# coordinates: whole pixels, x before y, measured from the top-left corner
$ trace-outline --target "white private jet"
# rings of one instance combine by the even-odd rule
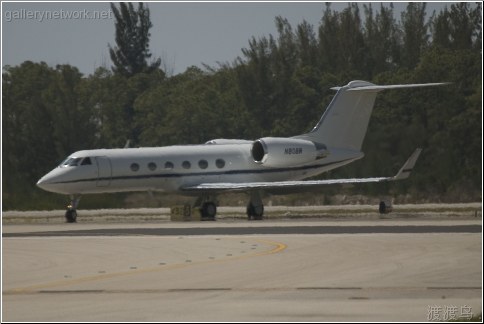
[[[386,89],[438,86],[447,83],[437,83],[394,85],[377,85],[363,81],[352,81],[345,86],[333,88],[337,92],[320,120],[309,133],[287,138],[267,137],[252,141],[233,139],[215,139],[200,145],[186,145],[162,147],[84,150],[73,153],[62,163],[39,180],[36,185],[45,190],[71,196],[71,201],[65,215],[67,222],[75,222],[77,217],[76,211],[81,195],[86,194],[140,191],[158,191],[198,196],[195,207],[200,209],[203,219],[215,219],[216,211],[215,197],[221,193],[229,191],[247,192],[250,197],[246,212],[249,219],[262,219],[264,210],[261,195],[265,193],[277,193],[292,192],[332,184],[341,184],[392,181],[407,178],[415,164],[421,149],[414,152],[394,177],[322,180],[302,180],[350,163],[363,157],[362,146],[377,93]]]

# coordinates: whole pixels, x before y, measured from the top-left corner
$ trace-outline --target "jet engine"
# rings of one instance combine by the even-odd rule
[[[251,148],[251,155],[255,162],[270,167],[285,167],[306,164],[325,157],[327,156],[327,150],[325,145],[306,140],[293,138],[286,138],[266,137],[254,141]]]

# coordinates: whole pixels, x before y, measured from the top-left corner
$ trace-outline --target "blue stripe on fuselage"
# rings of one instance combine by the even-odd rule
[[[354,158],[323,164],[305,166],[288,168],[268,168],[253,170],[255,169],[239,170],[233,170],[218,172],[208,172],[186,173],[176,173],[154,174],[137,175],[115,176],[117,177],[92,178],[64,181],[56,182],[54,183],[61,184],[75,183],[82,182],[110,180],[112,181],[121,180],[141,179],[158,178],[175,178],[180,177],[203,176],[228,175],[245,174],[250,174],[273,173],[282,172],[299,171],[306,170],[315,169],[354,160]]]

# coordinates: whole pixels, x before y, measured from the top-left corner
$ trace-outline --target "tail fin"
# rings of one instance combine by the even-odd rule
[[[324,144],[329,147],[336,147],[360,151],[368,126],[377,93],[383,90],[388,89],[420,87],[443,85],[448,83],[438,83],[395,85],[380,86],[364,81],[350,81],[347,86],[331,88],[338,91],[320,120],[311,132],[296,137],[310,140],[319,143]]]

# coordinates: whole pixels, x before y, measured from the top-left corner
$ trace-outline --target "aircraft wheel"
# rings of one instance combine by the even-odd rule
[[[212,202],[206,202],[208,203],[204,203],[201,210],[203,220],[209,220],[214,221],[216,217],[216,213],[217,209],[215,204]]]
[[[77,219],[77,214],[76,210],[68,209],[65,214],[66,222],[71,223],[75,223]]]
[[[252,204],[249,203],[247,206],[246,211],[248,218],[249,221],[252,220],[254,212],[253,213],[253,208]]]
[[[248,220],[254,219],[252,220],[262,220],[263,218],[264,207],[263,205],[255,206],[251,203],[249,203],[247,207],[247,210]]]
[[[261,205],[259,206],[255,206],[254,209],[254,219],[257,220],[261,220],[263,219],[264,207],[265,206]]]
[[[379,205],[379,213],[381,214],[385,214],[386,212],[386,205],[384,201],[381,201]]]

